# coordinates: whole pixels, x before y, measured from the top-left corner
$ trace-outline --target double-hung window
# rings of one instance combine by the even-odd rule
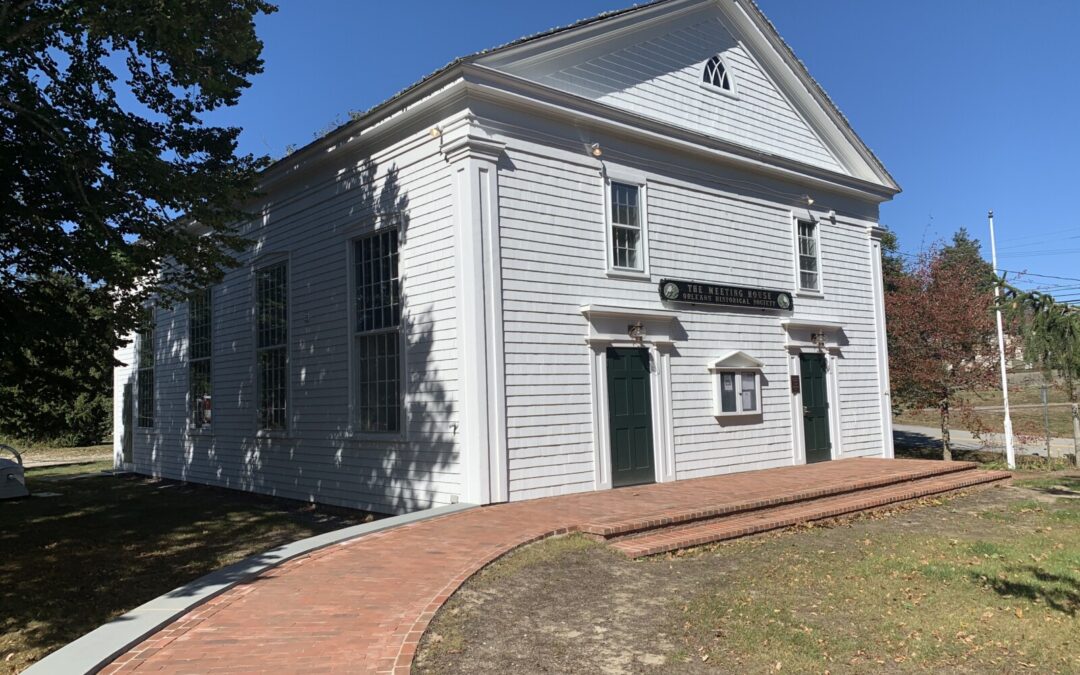
[[[152,324],[138,331],[136,342],[137,354],[137,426],[141,428],[152,428],[154,424],[155,400],[155,380],[154,375],[155,365],[154,329]]]
[[[353,242],[355,322],[353,339],[355,376],[354,404],[357,430],[366,433],[400,433],[402,425],[401,368],[401,304],[399,262],[399,235],[397,227],[385,229]]]
[[[797,225],[797,246],[799,286],[800,290],[817,292],[821,291],[820,268],[819,235],[817,224],[811,221],[798,220]]]
[[[610,266],[613,271],[645,272],[645,241],[641,186],[633,184],[611,181],[609,185],[610,250]]]
[[[213,347],[212,324],[212,291],[208,288],[195,292],[189,299],[189,332],[188,341],[190,420],[192,428],[206,428],[211,424],[212,410],[212,355]]]
[[[288,270],[286,261],[259,268],[255,274],[256,296],[257,410],[258,429],[262,431],[282,431],[287,429],[288,361]]]

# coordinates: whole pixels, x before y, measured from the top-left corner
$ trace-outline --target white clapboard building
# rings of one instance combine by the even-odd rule
[[[400,512],[460,501],[485,504],[843,458],[892,455],[878,211],[900,189],[751,0],[665,0],[590,19],[455,61],[390,100],[266,169],[256,218],[242,227],[253,246],[221,283],[177,306],[156,308],[154,327],[117,354],[115,462],[139,473],[383,512]]]

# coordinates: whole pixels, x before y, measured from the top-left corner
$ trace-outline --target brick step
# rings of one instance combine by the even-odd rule
[[[1000,482],[1011,478],[1011,473],[999,471],[965,470],[915,480],[789,504],[729,515],[702,522],[641,533],[611,541],[609,545],[632,558],[642,557],[754,534],[885,506],[892,504],[974,486]]]
[[[764,496],[684,510],[663,511],[663,515],[648,517],[625,517],[590,521],[581,526],[580,532],[597,539],[609,540],[633,534],[701,521],[711,520],[719,517],[770,508],[905,483],[941,476],[947,476],[975,470],[976,464],[969,462],[938,462],[929,467],[924,463],[920,463],[919,468],[903,472],[892,471],[883,475],[864,478],[854,482],[848,481],[799,491],[783,492],[778,496],[765,485],[762,491]],[[841,460],[849,462],[860,460]]]

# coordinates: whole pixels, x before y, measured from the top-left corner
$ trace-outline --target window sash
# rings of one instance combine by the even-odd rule
[[[356,332],[379,330],[399,326],[401,313],[400,278],[398,247],[398,230],[392,229],[356,241],[354,245],[354,281],[356,320]]]
[[[211,421],[212,369],[211,363],[213,350],[212,319],[212,290],[208,288],[193,293],[189,300],[189,328],[188,343],[190,419],[191,427],[200,428],[210,425]]]
[[[359,429],[364,432],[375,433],[400,433],[402,413],[401,386],[400,335],[397,330],[377,332],[361,333],[354,336],[356,358],[357,414]]]
[[[137,374],[138,406],[137,426],[141,428],[152,428],[154,424],[154,405],[155,401],[154,390],[154,368],[140,368]]]
[[[613,268],[637,271],[643,271],[642,236],[641,192],[640,186],[611,181],[609,196],[611,244],[611,263]]]
[[[154,427],[155,399],[155,385],[154,370],[155,364],[154,329],[151,327],[137,333],[137,372],[136,376],[137,398],[137,416],[136,425],[141,428],[150,428]]]
[[[285,431],[288,427],[288,387],[289,383],[288,334],[288,270],[286,261],[261,268],[256,271],[256,361],[257,423],[259,431]]]
[[[760,412],[759,372],[749,371],[730,370],[718,372],[719,381],[720,415],[743,415],[756,414]]]
[[[798,221],[798,259],[800,288],[806,290],[819,290],[820,275],[819,270],[819,250],[816,225],[805,221]]]
[[[353,339],[355,422],[359,431],[366,433],[401,433],[403,423],[401,324],[401,311],[399,231],[392,227],[355,241],[353,245],[355,326]]]
[[[283,262],[257,270],[256,276],[256,316],[257,348],[264,348],[281,346],[287,343],[288,323],[288,313],[287,264]]]
[[[758,408],[757,401],[757,377],[755,373],[741,373],[740,398],[740,408],[743,413],[756,412]]]
[[[191,425],[196,428],[202,428],[210,425],[212,421],[212,364],[209,358],[191,360],[189,367],[189,389],[191,405]]]
[[[258,423],[260,431],[281,431],[287,429],[287,346],[258,349],[257,358]]]
[[[732,372],[723,372],[720,374],[721,380],[721,412],[728,413],[734,413],[738,412],[738,399],[736,389],[736,374]]]

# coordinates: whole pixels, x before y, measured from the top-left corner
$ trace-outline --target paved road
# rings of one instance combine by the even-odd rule
[[[950,433],[953,446],[960,449],[1004,452],[1004,434],[985,434],[983,438],[975,438],[969,431],[953,429]],[[894,428],[894,441],[899,445],[908,446],[941,442],[941,432],[938,428],[896,424]],[[1051,453],[1055,458],[1074,453],[1074,444],[1072,438],[1051,438]],[[1026,443],[1014,442],[1014,447],[1017,453],[1045,456],[1046,452],[1044,439]]]

